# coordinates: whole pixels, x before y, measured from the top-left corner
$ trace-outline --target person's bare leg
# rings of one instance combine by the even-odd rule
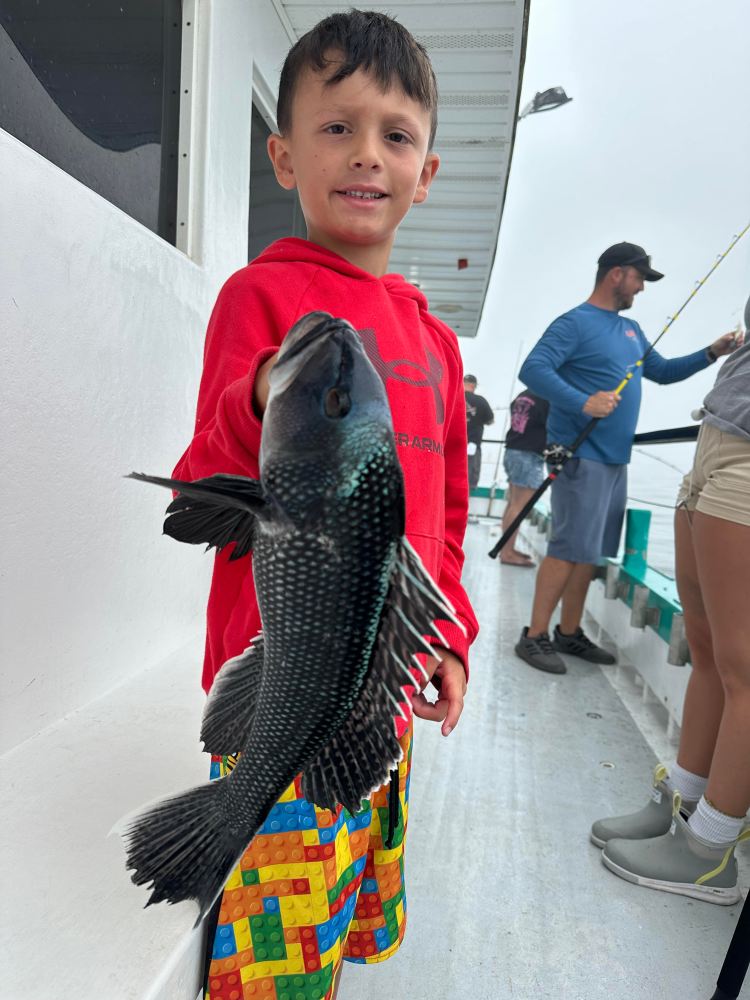
[[[529,499],[534,491],[527,487],[523,487],[509,483],[508,500],[503,514],[502,525],[502,532],[504,533]],[[505,545],[499,561],[510,564],[530,561],[529,557],[516,549],[516,542],[518,534],[518,529]]]
[[[561,632],[566,635],[573,635],[580,625],[588,589],[595,569],[594,565],[586,563],[572,564],[574,568],[562,594],[562,605],[560,625]]]
[[[709,775],[706,797],[717,810],[730,816],[743,817],[750,806],[750,616],[747,611],[747,595],[741,582],[746,579],[750,556],[750,527],[696,512],[693,519],[692,541],[704,604],[711,627],[715,661],[724,689],[724,707]]]
[[[704,606],[693,547],[691,523],[692,515],[683,509],[677,509],[675,517],[675,557],[676,583],[684,616],[686,636],[690,650],[692,667],[685,695],[677,763],[688,772],[708,778],[724,706],[724,689],[715,664],[711,631]]]
[[[547,556],[541,562],[537,574],[531,621],[528,631],[528,637],[535,637],[544,632],[548,632],[551,617],[577,564]]]

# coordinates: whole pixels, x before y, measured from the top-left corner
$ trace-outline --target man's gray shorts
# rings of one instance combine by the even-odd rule
[[[618,552],[627,496],[627,465],[610,465],[583,458],[568,459],[551,487],[552,531],[546,555],[571,562],[597,564],[602,557],[615,557]]]

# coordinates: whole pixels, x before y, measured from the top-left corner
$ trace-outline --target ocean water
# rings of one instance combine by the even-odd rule
[[[649,565],[670,577],[674,577],[674,552],[673,521],[676,496],[684,475],[691,469],[695,448],[695,443],[640,446],[634,449],[628,472],[628,507],[652,511],[647,556]],[[479,485],[489,485],[494,481],[498,463],[499,446],[486,441],[482,448],[483,452],[482,475]],[[506,486],[506,478],[501,465],[497,479],[501,486]]]
[[[674,577],[674,546],[673,523],[676,496],[684,475],[690,471],[695,450],[695,443],[684,444],[639,446],[634,450],[628,472],[628,507],[651,510],[651,520],[647,559],[652,567],[670,576]]]

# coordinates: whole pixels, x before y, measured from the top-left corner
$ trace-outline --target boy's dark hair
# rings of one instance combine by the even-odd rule
[[[329,67],[331,53],[341,53],[344,61],[327,80],[326,85],[338,83],[359,69],[371,73],[385,92],[397,81],[406,95],[421,104],[431,115],[430,149],[434,140],[437,124],[437,84],[432,66],[425,50],[402,25],[382,13],[352,9],[347,13],[337,13],[325,18],[298,40],[288,53],[281,73],[277,109],[278,129],[283,136],[291,127],[291,110],[295,87],[302,73],[307,69],[322,71]]]

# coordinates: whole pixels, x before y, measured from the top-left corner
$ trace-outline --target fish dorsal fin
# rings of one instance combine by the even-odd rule
[[[332,809],[340,802],[352,813],[361,809],[361,801],[388,780],[389,774],[402,754],[395,732],[394,717],[404,713],[399,703],[408,701],[404,687],[418,687],[416,676],[420,668],[413,654],[430,650],[429,640],[445,644],[444,640],[434,623],[435,619],[450,620],[463,629],[450,604],[427,572],[413,547],[404,537],[400,543],[369,668],[351,714],[330,742],[304,769],[302,786],[305,797],[320,807]]]
[[[214,680],[204,710],[201,731],[205,751],[215,755],[236,754],[246,746],[253,722],[262,677],[264,657],[263,633],[259,633],[243,653],[225,662]]]
[[[128,477],[176,490],[180,493],[167,508],[163,532],[176,540],[192,544],[206,544],[207,548],[215,548],[219,551],[234,542],[235,548],[230,557],[230,561],[238,559],[252,551],[256,519],[270,512],[270,507],[264,496],[262,486],[258,481],[245,477],[220,474],[190,482],[133,473]]]

